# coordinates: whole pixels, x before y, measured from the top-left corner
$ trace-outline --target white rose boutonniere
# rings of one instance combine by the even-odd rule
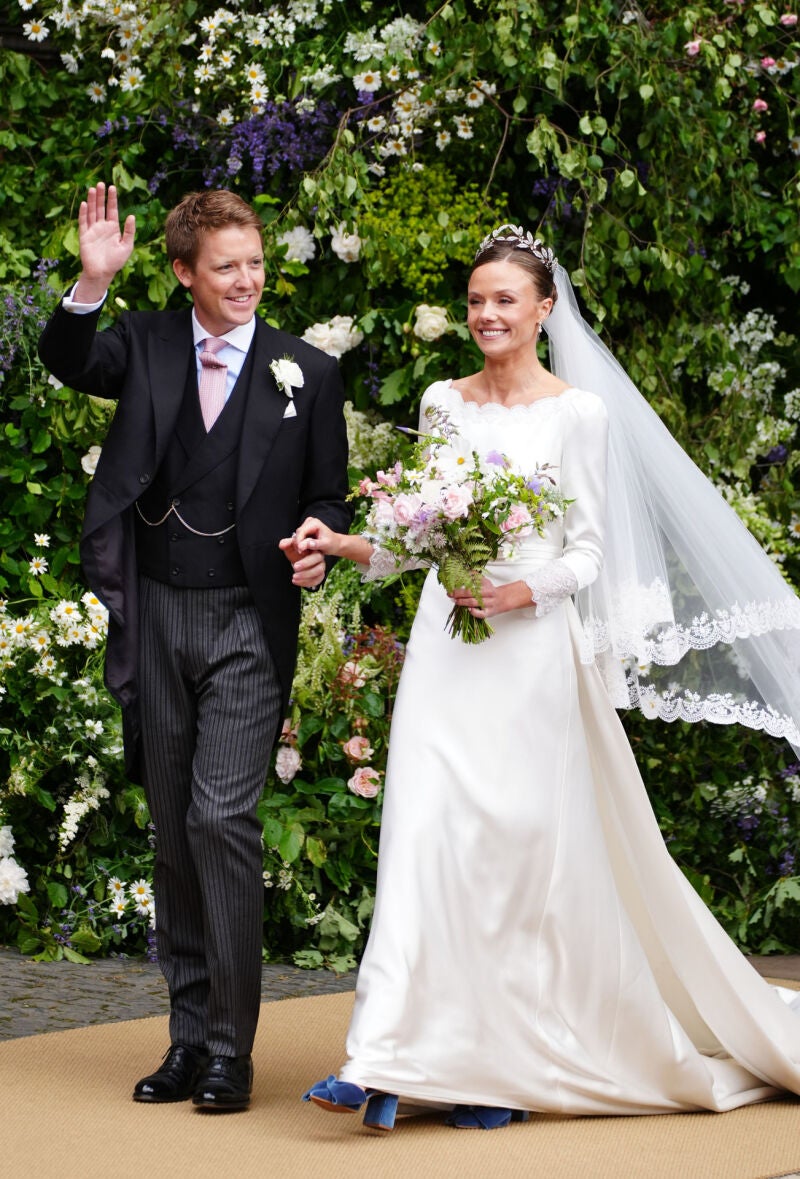
[[[285,356],[281,359],[272,361],[269,367],[279,389],[291,400],[293,399],[293,388],[301,388],[304,384],[304,377],[300,367],[291,357]]]

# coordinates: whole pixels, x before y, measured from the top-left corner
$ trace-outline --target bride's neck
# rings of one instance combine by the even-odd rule
[[[486,359],[481,376],[481,391],[487,400],[500,402],[526,400],[536,395],[547,375],[547,370],[539,363],[538,356],[523,363],[516,359],[500,360]]]

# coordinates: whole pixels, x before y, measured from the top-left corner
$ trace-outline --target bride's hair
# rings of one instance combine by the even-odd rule
[[[539,299],[552,298],[554,305],[558,296],[555,281],[556,260],[553,252],[531,234],[520,227],[505,225],[495,230],[480,244],[469,277],[481,266],[495,262],[510,262],[525,270],[531,279]]]

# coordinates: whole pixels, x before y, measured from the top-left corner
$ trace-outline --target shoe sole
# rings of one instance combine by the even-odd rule
[[[335,1104],[327,1100],[312,1095],[309,1099],[315,1105],[330,1112],[352,1114],[357,1113],[361,1107],[357,1109],[341,1104]]]

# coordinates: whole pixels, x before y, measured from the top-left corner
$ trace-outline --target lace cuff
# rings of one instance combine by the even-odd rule
[[[531,591],[536,607],[536,617],[542,616],[550,612],[568,597],[572,596],[579,588],[577,576],[562,558],[550,562],[524,579]]]
[[[410,557],[405,560],[375,544],[368,565],[358,563],[358,567],[362,574],[362,581],[366,582],[383,580],[403,572],[426,567],[424,562]]]

